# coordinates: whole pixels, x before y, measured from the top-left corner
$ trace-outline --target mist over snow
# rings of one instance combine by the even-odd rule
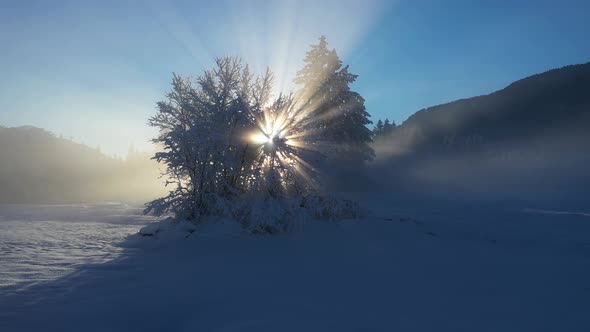
[[[466,199],[516,199],[532,201],[539,200],[554,204],[575,201],[588,203],[587,196],[590,186],[590,173],[588,169],[590,154],[590,96],[587,92],[590,88],[590,63],[568,66],[532,76],[513,83],[501,90],[487,95],[465,99],[420,110],[387,134],[376,136],[372,145],[378,157],[368,172],[372,178],[373,188],[379,188],[385,192],[432,195],[444,198],[453,195]]]

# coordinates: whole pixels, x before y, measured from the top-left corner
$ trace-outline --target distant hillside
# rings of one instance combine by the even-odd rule
[[[499,91],[487,95],[455,101],[421,110],[410,117],[389,135],[377,138],[374,147],[378,157],[377,168],[390,176],[399,187],[409,187],[419,184],[436,190],[493,191],[534,191],[559,192],[581,190],[590,182],[590,100],[590,63],[552,70],[520,80]]]
[[[124,161],[109,157],[97,150],[54,135],[46,130],[29,126],[12,128],[0,127],[0,203],[58,203],[114,200],[139,201],[150,199],[162,193],[156,165],[147,155],[134,154]]]

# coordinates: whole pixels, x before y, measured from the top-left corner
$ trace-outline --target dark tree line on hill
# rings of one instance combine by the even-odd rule
[[[397,126],[395,122],[390,120],[386,118],[385,121],[379,119],[376,124],[372,131],[372,132],[373,139],[377,138],[376,137],[388,135],[392,133],[393,131]]]

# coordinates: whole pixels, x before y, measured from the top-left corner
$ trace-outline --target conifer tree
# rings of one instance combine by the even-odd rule
[[[375,137],[381,135],[383,132],[384,124],[382,120],[380,119],[379,119],[374,129],[373,130],[373,136]]]
[[[357,79],[357,75],[351,74],[348,70],[348,66],[343,66],[335,50],[329,50],[325,37],[321,36],[318,45],[312,45],[306,56],[303,69],[298,72],[294,82],[301,86],[296,95],[298,100],[307,111],[309,131],[315,132],[314,141],[318,144],[330,145],[330,149],[324,149],[332,159],[339,159],[344,157],[361,162],[371,160],[375,154],[369,145],[372,140],[372,131],[366,126],[372,123],[366,110],[363,97],[356,92],[351,90],[350,85]]]

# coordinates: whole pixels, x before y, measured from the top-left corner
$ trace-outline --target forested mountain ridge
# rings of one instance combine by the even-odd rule
[[[510,140],[529,137],[545,130],[554,131],[566,125],[573,125],[571,131],[582,129],[590,123],[580,120],[587,120],[590,115],[590,63],[568,66],[532,76],[515,82],[503,89],[487,95],[464,99],[423,109],[410,116],[392,135],[380,139],[414,148],[431,148],[438,145],[457,147],[458,144],[469,145],[478,141],[485,142]]]
[[[138,200],[151,198],[161,193],[161,187],[155,163],[149,160],[149,155],[131,151],[127,159],[123,160],[107,156],[96,149],[57,136],[43,129],[30,126],[21,126],[12,128],[0,127],[0,203],[58,203],[115,200]]]
[[[568,66],[531,76],[513,83],[503,89],[487,95],[464,99],[423,109],[415,113],[388,135],[379,136],[375,140],[374,147],[379,159],[377,163],[379,171],[387,171],[397,184],[409,186],[415,180],[421,184],[430,183],[437,187],[450,186],[463,189],[483,191],[490,188],[507,190],[506,186],[514,185],[551,191],[578,188],[590,180],[586,165],[590,165],[590,63]]]

